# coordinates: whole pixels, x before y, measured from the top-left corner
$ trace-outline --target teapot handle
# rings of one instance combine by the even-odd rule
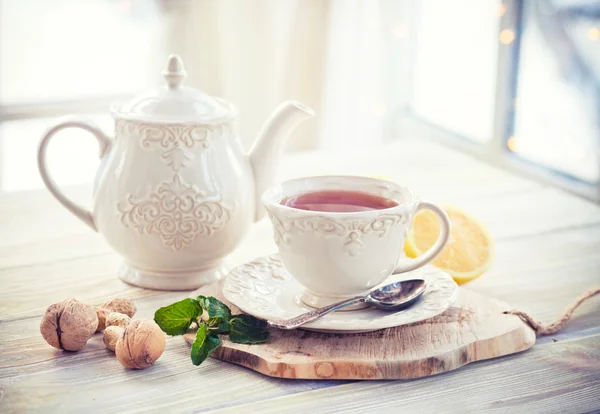
[[[77,204],[65,196],[51,177],[48,171],[46,156],[47,148],[51,138],[57,133],[63,129],[70,128],[80,128],[89,132],[97,139],[100,149],[100,158],[107,154],[110,149],[112,141],[93,121],[82,118],[69,116],[60,119],[54,124],[48,128],[41,140],[38,149],[38,166],[43,182],[55,198],[67,209],[95,231],[98,231],[94,222],[90,211]]]

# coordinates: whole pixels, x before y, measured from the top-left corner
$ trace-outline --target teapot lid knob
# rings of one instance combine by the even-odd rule
[[[162,73],[170,89],[175,89],[180,86],[187,75],[182,60],[179,55],[170,55],[168,59],[167,67]]]

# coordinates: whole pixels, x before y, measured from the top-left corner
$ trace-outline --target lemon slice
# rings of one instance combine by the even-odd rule
[[[434,260],[432,264],[450,274],[459,285],[475,279],[489,269],[492,264],[494,255],[494,242],[492,236],[483,224],[470,214],[456,207],[447,205],[443,207],[450,219],[452,226],[449,242],[442,251]],[[405,251],[408,257],[418,257],[428,250],[436,241],[440,231],[439,220],[432,211],[424,210],[416,214],[405,243]]]

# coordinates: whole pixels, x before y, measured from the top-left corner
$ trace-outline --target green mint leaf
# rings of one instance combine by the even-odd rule
[[[229,334],[231,330],[231,326],[230,322],[224,321],[222,321],[218,326],[218,333],[223,334]]]
[[[222,322],[222,318],[218,317],[214,317],[216,318],[210,318],[207,320],[206,321],[207,325],[211,328],[216,327]]]
[[[240,314],[232,317],[229,322],[231,326],[229,334],[229,338],[233,343],[250,344],[254,344],[263,343],[267,341],[270,335],[267,329],[267,323],[250,315]]]
[[[216,335],[208,332],[208,326],[204,323],[200,323],[199,326],[194,343],[192,344],[191,353],[191,358],[194,365],[199,365],[216,349],[221,346],[222,342],[220,338]]]
[[[188,298],[159,309],[155,313],[154,320],[164,332],[170,335],[184,335],[192,323],[196,321],[198,317],[203,313],[199,303],[195,299]]]
[[[197,299],[200,304],[208,313],[209,318],[220,318],[227,321],[231,318],[231,311],[229,307],[214,297],[210,297],[198,296]]]

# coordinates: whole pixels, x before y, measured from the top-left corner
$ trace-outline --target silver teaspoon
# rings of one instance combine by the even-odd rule
[[[308,312],[287,320],[267,321],[270,326],[281,329],[294,329],[319,318],[329,313],[345,307],[361,303],[367,303],[377,308],[389,311],[404,309],[412,305],[425,292],[426,286],[425,280],[419,279],[413,279],[389,284],[374,290],[364,296],[359,296],[344,300],[325,307]]]

